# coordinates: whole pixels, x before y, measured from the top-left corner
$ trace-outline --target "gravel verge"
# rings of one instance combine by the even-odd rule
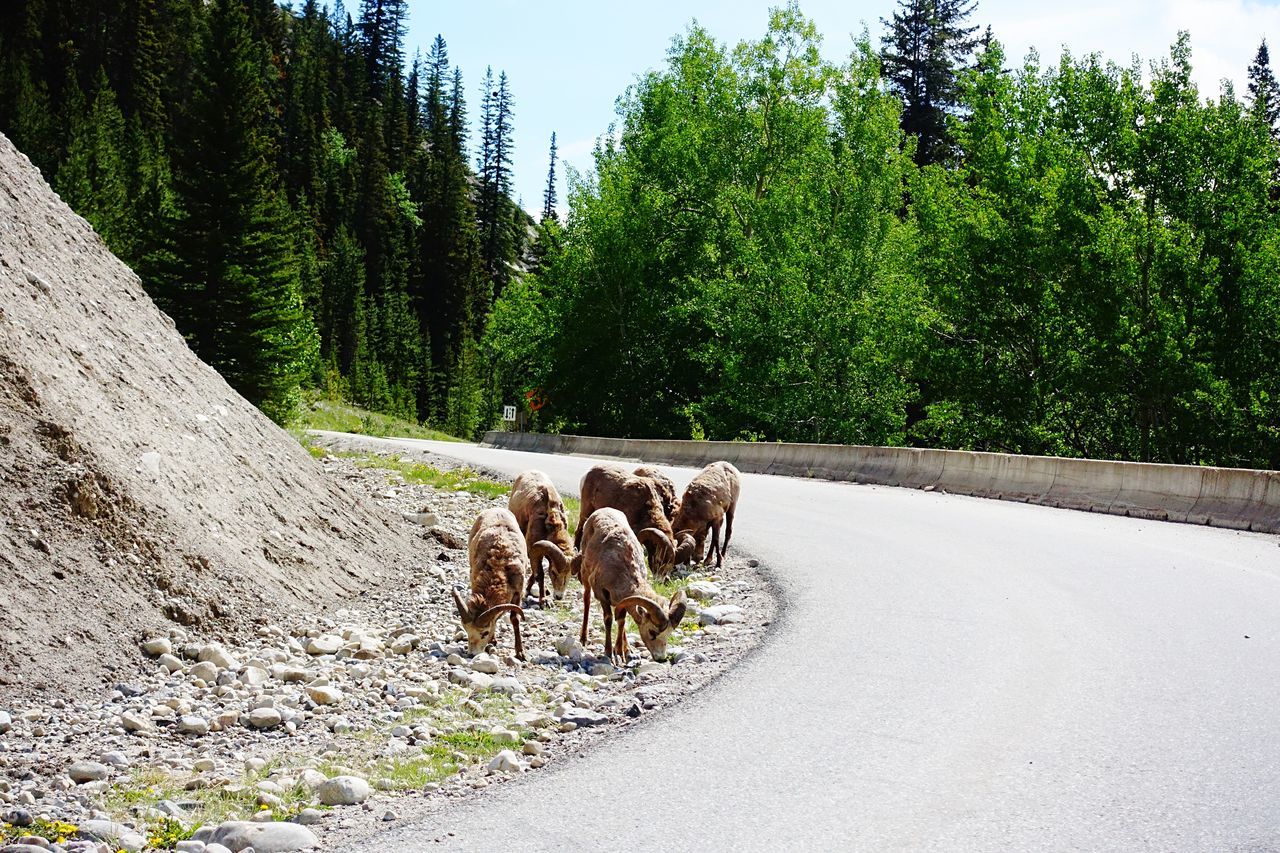
[[[604,652],[597,605],[587,648],[576,643],[581,614],[581,589],[573,584],[564,607],[528,605],[523,626],[528,662],[514,660],[509,627],[499,637],[495,654],[468,657],[448,590],[467,587],[466,533],[479,510],[507,504],[501,488],[439,456],[431,460],[440,475],[402,457],[336,456],[316,448],[326,476],[394,514],[405,533],[421,544],[419,560],[389,565],[338,610],[281,613],[240,642],[179,627],[137,638],[147,659],[105,699],[71,695],[0,711],[0,805],[6,841],[35,830],[56,837],[95,836],[103,841],[67,841],[51,849],[100,852],[109,834],[122,849],[243,850],[335,849],[357,843],[396,821],[413,819],[576,754],[595,740],[643,720],[726,671],[759,642],[776,613],[776,600],[755,561],[730,555],[723,568],[681,571],[664,595],[684,586],[693,606],[672,643],[672,662],[654,663],[636,640],[628,667],[613,668]]]

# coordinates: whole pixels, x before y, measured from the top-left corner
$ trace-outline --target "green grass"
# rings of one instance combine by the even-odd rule
[[[460,490],[493,498],[507,495],[510,491],[510,484],[485,479],[473,470],[466,468],[443,470],[424,464],[397,457],[364,452],[339,451],[331,455],[353,460],[357,467],[382,469],[397,472],[409,483],[425,485],[444,490]],[[327,451],[309,445],[308,449],[313,455],[324,456]]]
[[[296,416],[289,424],[289,430],[297,436],[311,429],[354,433],[379,437],[400,437],[448,441],[463,441],[455,437],[412,421],[365,410],[355,406],[314,395],[303,402]]]

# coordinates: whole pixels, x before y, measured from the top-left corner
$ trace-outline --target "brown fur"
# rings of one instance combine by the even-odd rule
[[[531,594],[535,580],[539,588],[539,606],[545,606],[545,586],[544,559],[551,564],[553,598],[563,600],[569,574],[569,561],[574,557],[574,544],[568,530],[567,516],[563,501],[548,476],[541,471],[531,470],[521,473],[516,479],[511,492],[508,505],[524,535],[531,568],[525,592]],[[557,559],[555,548],[564,559]]]
[[[572,564],[584,586],[584,611],[580,641],[586,645],[592,592],[600,603],[605,627],[605,649],[615,663],[625,666],[628,656],[625,622],[628,615],[634,620],[641,638],[655,660],[665,657],[666,643],[671,631],[680,624],[686,609],[685,595],[682,589],[671,602],[658,595],[648,582],[643,549],[624,514],[615,508],[601,508],[593,513],[579,528],[583,544]],[[615,643],[611,635],[614,618],[618,620],[618,635]]]
[[[655,467],[647,466],[640,466],[633,471],[634,476],[648,479],[652,481],[658,493],[662,503],[664,513],[669,520],[673,520],[678,504],[674,483],[668,477]]]
[[[581,501],[579,522],[574,541],[575,548],[580,549],[585,521],[598,509],[608,507],[621,511],[627,519],[632,531],[643,540],[655,572],[661,576],[668,574],[675,564],[675,541],[671,524],[664,511],[659,491],[653,480],[633,475],[619,469],[603,465],[596,465],[583,476],[580,488]],[[657,533],[645,534],[645,529],[652,529]]]
[[[499,613],[486,619],[482,618],[490,609],[506,605],[502,612],[510,612],[517,658],[524,659],[518,616],[522,613],[519,607],[529,566],[525,545],[514,516],[507,509],[494,508],[482,511],[473,523],[468,540],[471,592],[465,603],[454,590],[455,605],[468,637],[469,650],[474,654],[483,650],[490,640],[496,638],[496,620]]]
[[[717,568],[721,565],[732,534],[733,520],[740,493],[740,473],[730,462],[718,461],[704,467],[685,490],[672,525],[678,544],[675,562],[681,564],[693,561],[701,561],[707,533],[711,533],[711,549],[707,559],[715,555]],[[725,526],[723,542],[719,542],[722,522]]]

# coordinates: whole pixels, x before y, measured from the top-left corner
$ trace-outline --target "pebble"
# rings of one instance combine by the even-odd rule
[[[182,671],[185,665],[175,656],[169,653],[164,653],[159,656],[157,664],[171,674]]]
[[[173,648],[172,643],[167,637],[159,637],[146,640],[143,644],[143,650],[148,654],[154,656],[158,656],[171,653]]]
[[[729,604],[723,604],[709,607],[701,610],[698,615],[700,624],[704,626],[744,622],[745,617],[740,606]]]
[[[210,662],[220,669],[239,670],[241,664],[220,645],[212,644],[201,648],[196,659],[201,662]]]
[[[304,808],[293,818],[293,822],[303,825],[312,825],[320,823],[324,817],[324,813],[318,809],[312,808]]]
[[[488,764],[487,769],[489,773],[504,772],[518,772],[524,770],[525,766],[519,759],[515,752],[508,749],[504,749],[497,754]]]
[[[206,843],[205,853],[209,853],[210,846],[219,844],[230,850],[240,851],[251,846],[256,853],[290,853],[318,846],[320,841],[311,830],[297,823],[270,820],[264,822],[238,821],[227,821],[215,827],[200,827],[192,838]]]
[[[307,653],[315,656],[336,654],[339,650],[343,648],[344,643],[342,638],[334,635],[322,635],[309,641],[306,648]]]
[[[0,735],[9,732],[12,728],[12,717],[8,712],[0,711]]]
[[[345,775],[331,778],[319,786],[316,790],[316,795],[322,804],[331,806],[340,805],[353,805],[361,803],[368,799],[371,794],[370,784],[365,779],[355,776]]]
[[[318,705],[325,706],[338,704],[342,701],[344,695],[342,691],[334,687],[326,686],[307,687],[307,694],[310,699]]]
[[[719,585],[711,581],[693,581],[687,585],[685,589],[688,596],[696,600],[713,600],[721,595],[722,591]]]
[[[195,735],[203,735],[208,733],[210,727],[208,721],[199,716],[193,715],[184,715],[179,718],[177,728],[183,733]]]
[[[262,729],[271,728],[280,725],[283,719],[281,713],[277,710],[273,708],[256,708],[249,712],[249,724],[255,728]]]
[[[74,783],[82,783],[105,780],[109,775],[109,769],[105,764],[91,761],[81,761],[73,764],[69,767],[67,773]]]
[[[152,726],[149,719],[137,713],[129,712],[121,714],[121,723],[126,731],[138,733],[151,730]]]
[[[499,663],[497,659],[486,653],[482,653],[475,656],[471,662],[471,668],[476,672],[492,675],[499,673]]]
[[[203,681],[207,684],[211,684],[216,681],[218,674],[218,669],[217,665],[210,661],[203,661],[193,665],[188,671],[188,674],[191,678]]]
[[[575,728],[579,728],[600,725],[608,721],[608,717],[601,713],[582,708],[575,707],[565,712],[561,717],[561,725],[572,724]]]

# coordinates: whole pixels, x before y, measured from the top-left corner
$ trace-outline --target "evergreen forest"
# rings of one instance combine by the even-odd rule
[[[555,137],[540,218],[529,217],[511,198],[512,94],[500,70],[465,82],[440,37],[422,54],[405,46],[406,0],[361,0],[358,10],[264,0],[20,0],[0,22],[0,127],[133,269],[201,356],[272,417],[285,420],[306,387],[469,437],[492,425],[504,402],[525,406],[534,429],[614,436],[903,445],[1280,469],[1280,94],[1264,42],[1240,63],[1250,81],[1245,91],[1200,92],[1193,80],[1192,34],[1181,34],[1165,56],[1121,66],[1092,55],[1010,58],[971,0],[898,0],[880,23],[883,36],[854,38],[843,62],[824,60],[821,35],[794,2],[775,9],[761,38],[729,47],[694,22],[672,40],[664,67],[639,76],[618,101],[616,123],[598,138],[592,170],[568,173],[567,216],[557,216]]]

